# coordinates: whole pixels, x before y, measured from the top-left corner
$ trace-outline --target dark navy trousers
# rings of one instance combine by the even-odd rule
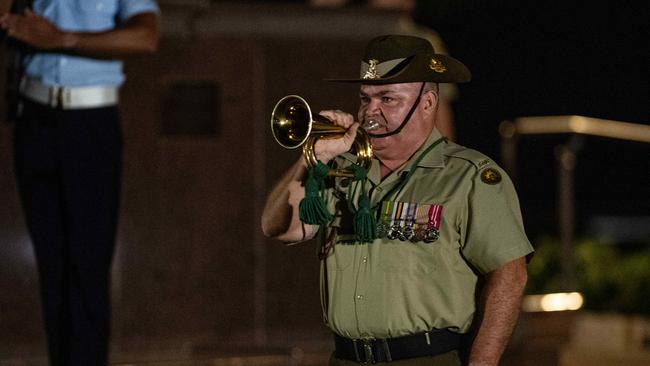
[[[14,154],[16,178],[28,229],[33,243],[38,267],[41,296],[51,366],[106,366],[110,328],[110,269],[115,245],[122,162],[122,140],[117,107],[70,110],[55,109],[26,101],[22,115],[14,126]]]

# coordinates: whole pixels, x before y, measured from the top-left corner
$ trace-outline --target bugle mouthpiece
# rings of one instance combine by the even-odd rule
[[[372,131],[377,129],[378,127],[379,129],[380,124],[377,120],[373,119],[366,119],[361,126],[365,131]]]

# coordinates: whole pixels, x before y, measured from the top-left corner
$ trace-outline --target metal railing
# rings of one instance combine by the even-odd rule
[[[574,177],[577,155],[584,143],[584,135],[595,136],[646,143],[650,143],[650,126],[639,124],[586,117],[582,116],[562,116],[524,117],[502,122],[499,127],[499,132],[501,136],[501,155],[504,168],[512,178],[516,181],[517,147],[520,139],[527,135],[558,134],[571,134],[566,143],[556,146],[555,153],[558,175],[557,185],[558,191],[558,219],[560,240],[562,245],[562,270],[563,286],[565,291],[575,290],[576,284],[574,251],[573,244],[575,232],[575,204]]]

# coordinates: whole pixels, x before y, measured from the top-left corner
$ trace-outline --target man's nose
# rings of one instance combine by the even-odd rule
[[[380,100],[371,99],[370,100],[366,106],[365,114],[368,115],[379,115],[381,111],[380,108]]]

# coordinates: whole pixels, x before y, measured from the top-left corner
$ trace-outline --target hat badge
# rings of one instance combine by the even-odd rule
[[[431,58],[431,60],[429,66],[432,70],[438,73],[442,73],[446,71],[447,69],[440,61],[434,58]]]
[[[376,59],[371,59],[370,61],[369,59],[369,64],[368,69],[363,76],[363,79],[375,79],[379,78],[379,76],[377,72],[377,66],[379,61]]]

